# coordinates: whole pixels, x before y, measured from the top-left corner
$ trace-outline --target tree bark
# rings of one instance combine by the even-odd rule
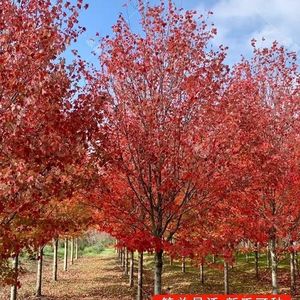
[[[186,271],[186,264],[185,257],[182,257],[182,272],[185,273]]]
[[[298,277],[299,275],[299,271],[298,258],[298,254],[296,250],[294,253],[294,258],[295,272]]]
[[[129,279],[129,283],[130,287],[133,287],[134,285],[134,252],[132,251],[129,253],[131,254],[130,257],[130,266]]]
[[[70,262],[72,266],[74,263],[74,240],[73,236],[71,240],[70,255]]]
[[[295,278],[295,254],[293,248],[290,253],[290,285],[291,293],[294,293],[295,291],[295,283],[296,285]]]
[[[212,262],[215,263],[216,263],[216,256],[214,254],[212,257]]]
[[[228,264],[224,259],[224,292],[225,294],[229,294],[229,283]]]
[[[124,273],[127,277],[129,270],[129,263],[128,250],[129,249],[125,248],[125,266]]]
[[[38,297],[42,296],[42,281],[43,263],[43,247],[39,247],[38,254],[37,272],[37,276],[36,291],[36,296]]]
[[[121,265],[124,270],[125,267],[125,253],[124,248],[122,248],[121,253]]]
[[[173,266],[173,259],[170,255],[170,266]]]
[[[118,241],[116,239],[115,244],[115,253],[118,254],[118,248],[117,247]]]
[[[204,265],[202,262],[200,265],[200,280],[201,284],[204,284]]]
[[[75,242],[75,260],[78,260],[78,237],[76,237]]]
[[[143,290],[142,292],[143,284],[143,252],[139,252],[138,261],[138,283],[137,296],[137,300],[142,300],[143,298]]]
[[[256,243],[255,248],[254,254],[255,260],[255,276],[258,281],[259,277],[259,255],[258,246]]]
[[[154,280],[154,295],[156,295],[161,294],[162,288],[162,277],[163,259],[163,250],[161,250],[155,253],[155,261]]]
[[[18,275],[19,260],[19,256],[17,253],[13,260],[13,269],[15,274],[14,283],[11,287],[11,289],[10,300],[16,300],[17,298],[17,291]]]
[[[53,275],[52,277],[53,281],[57,281],[57,275],[58,259],[58,239],[53,239]]]
[[[274,234],[272,234],[270,239],[269,242],[269,248],[271,261],[271,265],[272,283],[272,293],[274,294],[278,294],[278,290],[277,271],[277,263],[276,244],[276,239]]]
[[[64,245],[64,271],[67,271],[68,269],[68,238],[65,238]]]
[[[266,261],[267,259],[267,267],[270,268],[271,266],[270,260],[271,262],[270,257],[270,253],[269,246],[267,246]]]

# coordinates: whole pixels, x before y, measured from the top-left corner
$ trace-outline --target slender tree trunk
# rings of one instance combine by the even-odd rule
[[[154,295],[156,295],[161,294],[162,288],[162,278],[163,260],[163,250],[161,250],[155,253],[155,261],[154,280]]]
[[[269,246],[267,246],[266,261],[267,259],[267,267],[270,268],[271,267],[270,258],[270,253]]]
[[[212,262],[215,263],[216,263],[216,256],[214,254],[212,257]]]
[[[78,260],[78,237],[76,237],[75,242],[75,260]]]
[[[186,262],[185,257],[182,257],[182,272],[185,273],[186,271]]]
[[[64,245],[64,271],[67,271],[68,269],[68,238],[65,238]]]
[[[138,259],[138,283],[137,296],[137,300],[142,300],[143,298],[143,290],[142,292],[143,286],[143,252],[139,252]]]
[[[295,268],[295,272],[297,276],[299,276],[299,272],[298,257],[298,253],[299,252],[295,251],[294,256],[295,261],[294,262]]]
[[[70,262],[72,266],[74,263],[74,240],[73,236],[71,240],[70,255]]]
[[[295,277],[295,256],[294,251],[295,250],[291,249],[290,256],[290,285],[291,293],[294,293],[295,291],[296,282]],[[293,247],[293,243],[291,243],[292,245]]]
[[[170,255],[170,266],[173,266],[173,259]]]
[[[200,268],[200,280],[201,284],[204,284],[204,265],[201,261]]]
[[[134,285],[134,251],[131,251],[130,254],[130,266],[129,279],[129,283],[130,287],[133,287]]]
[[[277,264],[276,245],[276,240],[275,235],[272,235],[269,242],[269,246],[271,261],[271,265],[272,283],[272,293],[274,294],[278,294],[278,290],[277,271]]]
[[[52,277],[53,281],[57,281],[57,275],[58,259],[58,239],[53,239],[53,275]]]
[[[124,253],[123,248],[120,249],[121,261],[121,265],[123,268],[124,260]]]
[[[37,274],[36,292],[36,296],[38,297],[42,296],[42,281],[43,263],[43,247],[39,247],[38,254]]]
[[[254,252],[255,260],[255,276],[258,281],[259,278],[259,254],[257,250],[257,248]]]
[[[228,269],[228,264],[224,259],[224,292],[225,294],[229,294],[229,277],[228,271],[229,267]]]
[[[13,269],[15,274],[14,283],[11,287],[11,289],[10,300],[16,300],[17,298],[17,291],[18,275],[19,260],[19,256],[17,253],[13,260]]]
[[[123,251],[123,267],[125,273],[126,263],[126,249],[124,246]]]
[[[127,275],[128,275],[129,270],[128,266],[129,268],[129,261],[128,250],[129,249],[125,248],[125,265],[124,274]]]

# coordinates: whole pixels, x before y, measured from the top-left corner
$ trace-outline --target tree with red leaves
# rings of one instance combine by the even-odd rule
[[[265,238],[269,245],[271,256],[272,286],[274,294],[278,293],[277,272],[277,248],[280,240],[287,239],[293,240],[291,233],[291,228],[299,227],[299,160],[298,156],[299,142],[300,88],[295,53],[289,53],[275,42],[270,48],[254,48],[254,58],[249,61],[244,60],[234,68],[221,109],[224,116],[224,137],[227,141],[229,159],[226,163],[231,171],[230,179],[235,187],[237,202],[235,206],[242,218],[237,222],[244,223],[244,227],[257,228],[252,237],[247,233],[249,239]]]
[[[109,136],[108,154],[111,159],[110,164],[133,194],[133,202],[142,213],[144,219],[140,226],[141,230],[154,237],[158,242],[155,249],[155,294],[161,293],[162,258],[164,241],[170,241],[181,225],[185,214],[195,206],[207,201],[208,195],[206,184],[210,179],[213,169],[208,158],[210,154],[206,144],[210,138],[206,122],[206,117],[219,99],[226,69],[222,63],[225,55],[222,46],[217,52],[207,49],[209,41],[215,36],[215,28],[209,29],[203,17],[197,20],[195,11],[183,12],[175,8],[171,1],[162,1],[158,7],[143,6],[143,1],[139,1],[139,10],[141,17],[142,34],[133,33],[121,15],[113,30],[115,36],[104,38],[100,59],[102,70],[98,83],[106,93],[108,100],[108,112],[106,125]]]
[[[91,127],[92,110],[86,108],[85,95],[76,96],[80,91],[79,82],[83,75],[87,77],[84,62],[79,59],[71,65],[66,64],[62,54],[71,42],[75,40],[84,29],[76,25],[79,11],[83,5],[81,0],[74,5],[62,0],[58,0],[54,3],[50,1],[26,0],[18,1],[2,0],[1,4],[0,17],[0,77],[1,82],[0,97],[0,161],[1,165],[0,178],[0,255],[2,279],[7,280],[7,259],[18,254],[23,248],[44,244],[44,238],[51,239],[50,235],[37,234],[44,226],[51,207],[50,203],[71,198],[73,192],[88,185],[87,173],[87,145],[86,133]]]

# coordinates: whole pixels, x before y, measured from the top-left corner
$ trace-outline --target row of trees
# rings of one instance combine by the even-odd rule
[[[12,299],[16,298],[17,287],[21,285],[18,278],[18,261],[21,251],[38,252],[41,274],[43,246],[53,240],[57,241],[59,236],[75,236],[84,230],[91,222],[91,212],[82,201],[82,194],[94,183],[89,177],[92,173],[87,154],[86,130],[92,128],[91,113],[86,112],[91,109],[84,104],[86,93],[81,95],[84,89],[78,83],[85,77],[84,64],[79,57],[71,64],[67,65],[62,55],[70,43],[75,40],[84,29],[77,25],[78,12],[83,8],[82,0],[73,5],[64,1],[58,1],[54,4],[50,1],[40,1],[34,0],[22,1],[0,0],[0,23],[0,166],[0,278],[2,284],[13,284]],[[41,294],[41,285],[37,289],[37,295]],[[10,259],[14,260],[12,269]]]
[[[139,0],[138,9],[140,14],[141,34],[135,33],[121,15],[113,29],[113,36],[100,40],[100,70],[95,70],[76,54],[73,63],[68,65],[62,57],[65,50],[85,28],[78,26],[78,16],[80,9],[88,7],[79,0],[73,5],[65,0],[49,1],[27,0],[18,1],[1,0],[0,23],[0,111],[0,164],[0,192],[1,270],[4,281],[9,277],[8,260],[26,249],[37,249],[58,236],[80,231],[92,225],[116,238],[120,246],[141,253],[152,250],[155,254],[154,293],[159,294],[162,290],[163,252],[173,257],[194,257],[202,266],[209,253],[223,257],[225,273],[237,250],[244,241],[250,241],[254,248],[268,246],[271,256],[273,293],[278,293],[277,274],[277,253],[279,248],[291,253],[291,266],[293,266],[300,219],[299,190],[299,75],[296,55],[287,51],[276,42],[269,48],[257,48],[253,40],[253,58],[245,59],[230,68],[224,62],[227,49],[223,46],[212,46],[217,30],[208,24],[206,16],[198,16],[196,12],[179,10],[169,1],[162,0],[159,5],[153,7]]]
[[[70,240],[67,236],[64,239],[64,252],[63,271],[68,271],[69,262],[73,266],[74,261],[78,259],[78,237],[72,237]],[[39,247],[36,256],[37,264],[35,297],[42,297],[43,272],[44,266],[44,249],[45,245]],[[18,288],[23,284],[19,280],[18,275],[19,277],[20,269],[19,265],[20,263],[20,256],[18,255],[14,257],[13,264],[14,271],[15,281],[11,287],[11,291],[10,300],[17,300]],[[59,260],[58,256],[59,238],[53,240],[53,255],[52,278],[53,281],[58,281],[58,260]]]

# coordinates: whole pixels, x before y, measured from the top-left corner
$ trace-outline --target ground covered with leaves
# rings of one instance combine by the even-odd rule
[[[59,269],[59,278],[58,282],[51,281],[52,271],[52,263],[51,256],[47,255],[45,259],[43,279],[43,297],[40,299],[49,300],[59,300],[72,299],[76,300],[121,299],[135,299],[136,289],[128,287],[128,277],[124,275],[113,249],[106,249],[99,254],[95,254],[87,256],[81,257],[70,266],[67,272],[63,272],[63,262],[60,258]],[[205,280],[204,286],[200,282],[198,268],[187,261],[186,273],[182,273],[179,261],[175,261],[171,267],[168,258],[166,256],[165,261],[163,280],[164,288],[169,290],[173,293],[223,293],[223,273],[221,269],[221,261],[206,267]],[[231,293],[270,293],[270,272],[267,267],[265,257],[260,256],[260,280],[256,280],[254,274],[254,264],[250,255],[248,263],[242,255],[238,257],[238,264],[235,264],[230,270],[230,283]],[[36,270],[35,261],[24,260],[22,265],[23,273],[21,276],[22,287],[19,291],[19,299],[24,300],[37,299],[34,295],[36,275]],[[149,297],[153,288],[152,283],[152,278],[153,256],[148,253],[145,258],[144,288],[145,298]],[[289,282],[287,261],[282,260],[279,272],[279,281],[281,285],[281,292],[285,293],[289,292]],[[9,299],[9,289],[7,288],[0,291],[0,299],[6,300]],[[295,295],[292,299],[300,299],[299,295]]]

